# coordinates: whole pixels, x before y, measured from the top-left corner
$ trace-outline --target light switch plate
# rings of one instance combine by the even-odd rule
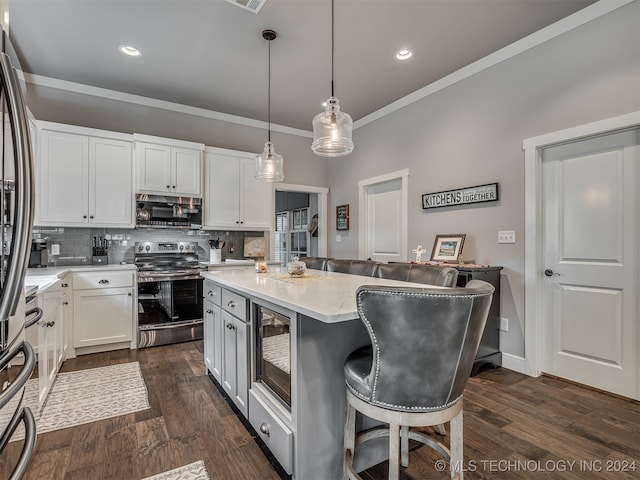
[[[509,320],[508,318],[500,317],[500,330],[506,332],[510,331],[509,330]]]
[[[498,234],[498,243],[501,244],[515,244],[515,231],[499,231]]]
[[[51,254],[54,255],[59,255],[60,253],[60,245],[58,244],[52,244],[51,247]]]

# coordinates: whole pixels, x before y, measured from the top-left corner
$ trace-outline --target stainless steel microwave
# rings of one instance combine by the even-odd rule
[[[190,197],[168,196],[141,194],[136,194],[136,228],[168,228],[191,229],[200,229],[202,225],[202,199]]]

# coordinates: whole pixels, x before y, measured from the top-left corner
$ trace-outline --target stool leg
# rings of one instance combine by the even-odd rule
[[[437,427],[438,433],[443,436],[447,435],[446,434],[446,429],[444,424],[439,424]]]
[[[389,480],[399,480],[399,475],[400,439],[400,424],[389,424],[389,474],[388,476]]]
[[[347,400],[346,402],[344,436],[344,444],[343,475],[342,480],[349,480],[349,475],[347,467],[347,451],[351,451],[351,461],[353,461],[355,450],[355,426],[356,410]]]
[[[463,472],[464,468],[463,461],[463,410],[461,409],[459,413],[450,421],[450,460],[451,478],[454,479],[463,480]]]
[[[402,467],[408,467],[409,463],[409,427],[405,426],[401,426],[400,432],[401,440],[401,463]]]

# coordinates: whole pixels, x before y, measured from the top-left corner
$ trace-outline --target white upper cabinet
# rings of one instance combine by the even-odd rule
[[[220,228],[236,230],[264,230],[272,228],[274,202],[273,183],[255,180],[255,163],[254,154],[211,147],[207,147],[205,154],[205,201],[204,228]]]
[[[201,180],[202,156],[204,145],[195,143],[137,134],[134,134],[138,177],[138,193],[144,193],[164,195],[176,195],[198,197],[202,196]]]
[[[37,225],[109,227],[133,227],[133,167],[131,135],[121,134],[39,121],[38,144],[38,154],[36,158],[36,202],[38,215],[36,221]]]

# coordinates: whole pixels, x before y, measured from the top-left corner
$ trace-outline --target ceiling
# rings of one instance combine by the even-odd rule
[[[268,27],[279,35],[271,44],[271,123],[309,131],[313,117],[322,110],[321,104],[330,95],[331,65],[331,0],[268,0],[257,14],[221,0],[9,0],[10,35],[21,59],[25,73],[163,100],[266,122],[267,116],[268,43],[260,33]],[[483,57],[589,5],[595,0],[335,0],[335,93],[344,109],[355,121]],[[117,48],[124,43],[139,48],[144,54],[138,58],[123,56]],[[402,48],[413,49],[414,57],[402,63],[393,54]]]

